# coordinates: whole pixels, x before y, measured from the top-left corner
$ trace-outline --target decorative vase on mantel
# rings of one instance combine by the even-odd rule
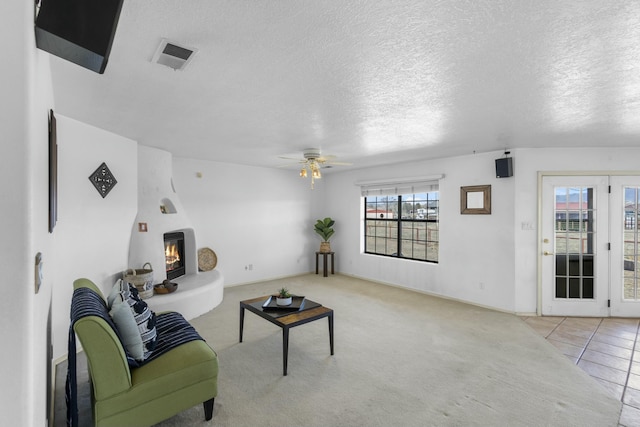
[[[331,251],[330,242],[328,241],[324,241],[320,243],[320,248],[319,252],[324,253],[330,253]]]

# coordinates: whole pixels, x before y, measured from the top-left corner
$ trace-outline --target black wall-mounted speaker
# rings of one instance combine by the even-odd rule
[[[496,172],[496,178],[502,178],[509,177],[513,176],[513,158],[507,157],[509,158],[501,158],[495,160]]]
[[[42,0],[35,24],[36,46],[40,49],[101,74],[105,71],[119,18],[123,0]]]

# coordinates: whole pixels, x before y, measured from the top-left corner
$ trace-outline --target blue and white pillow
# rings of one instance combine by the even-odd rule
[[[128,283],[121,280],[117,281],[107,298],[107,303],[110,309],[110,314],[116,325],[123,341],[123,345],[132,357],[139,361],[145,360],[155,348],[157,340],[156,321],[156,315],[141,298],[139,298],[137,289]],[[129,308],[128,314],[123,308]],[[130,320],[133,316],[133,322]]]
[[[112,301],[112,307],[109,313],[117,328],[123,345],[130,356],[139,361],[144,360],[144,355],[142,339],[133,313],[128,303],[124,301],[121,295],[116,295]]]

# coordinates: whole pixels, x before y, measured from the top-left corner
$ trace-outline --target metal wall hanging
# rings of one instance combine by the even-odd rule
[[[93,184],[102,197],[105,198],[106,196],[117,183],[117,181],[107,166],[104,162],[90,175],[89,179]]]

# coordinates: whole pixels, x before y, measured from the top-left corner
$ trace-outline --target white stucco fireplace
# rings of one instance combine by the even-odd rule
[[[222,301],[223,289],[223,277],[218,270],[204,272],[198,270],[198,263],[196,233],[172,184],[172,158],[170,153],[149,147],[138,146],[138,212],[132,228],[129,252],[129,268],[141,268],[147,262],[152,265],[154,276],[154,284],[162,283],[167,278],[165,246],[165,234],[180,233],[184,236],[183,247],[185,260],[184,265],[184,274],[170,280],[178,285],[178,290],[170,294],[158,295],[145,299],[154,311],[174,310],[181,313],[188,319],[198,316],[212,309]]]

